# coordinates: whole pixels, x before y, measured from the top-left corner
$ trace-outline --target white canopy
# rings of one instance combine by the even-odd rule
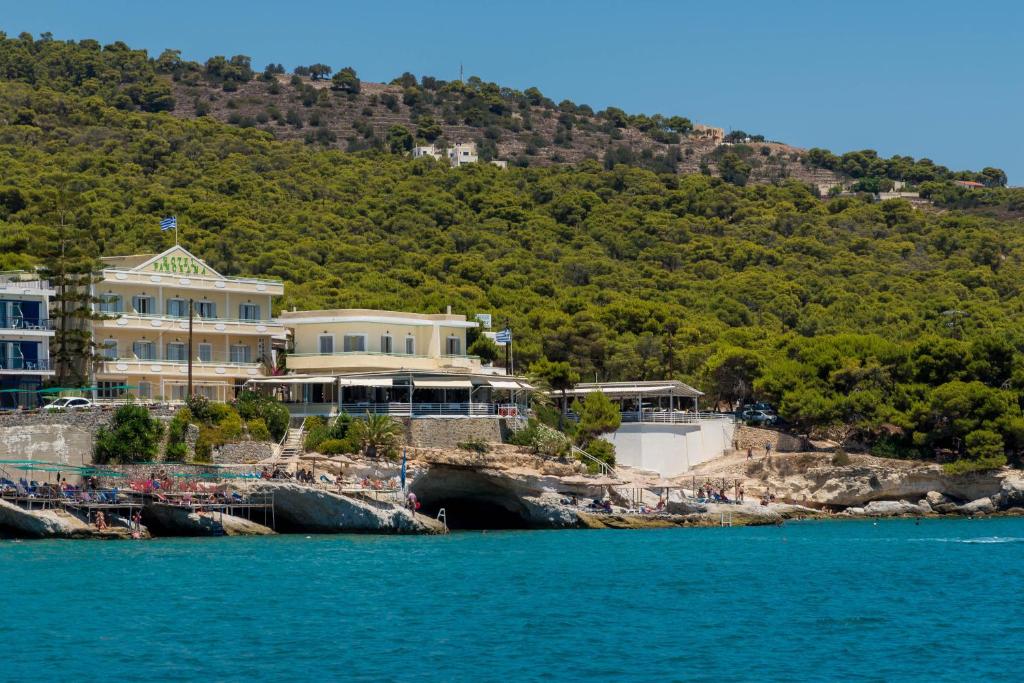
[[[513,390],[532,389],[533,387],[524,382],[506,379],[489,379],[488,384],[492,387],[498,389],[509,389]]]
[[[279,385],[288,384],[329,384],[335,382],[335,377],[331,376],[314,376],[292,375],[283,375],[283,376],[260,378],[251,379],[246,383],[271,384]]]
[[[378,387],[393,386],[393,378],[356,378],[338,377],[338,383],[343,386],[357,386]]]
[[[467,379],[423,379],[415,378],[414,385],[419,388],[452,389],[471,389],[473,385],[471,381]]]

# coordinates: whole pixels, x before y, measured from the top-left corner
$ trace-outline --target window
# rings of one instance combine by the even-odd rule
[[[188,317],[188,303],[185,299],[175,298],[173,299],[168,299],[166,303],[166,316],[182,318]]]
[[[99,312],[108,314],[119,313],[122,311],[122,300],[121,296],[113,294],[104,294],[100,296],[99,307]]]
[[[381,353],[389,354],[393,353],[393,340],[392,336],[388,335],[382,335],[380,339],[380,349]]]
[[[411,336],[407,336],[405,340],[405,353],[409,355],[415,355],[415,338]]]
[[[185,343],[179,342],[171,342],[167,344],[166,355],[166,360],[171,361],[187,361],[187,348]]]
[[[461,355],[461,339],[457,337],[448,337],[446,341],[446,355],[453,356]]]
[[[212,345],[208,343],[200,343],[198,346],[198,358],[200,362],[212,362]]]
[[[366,335],[344,335],[343,342],[343,350],[346,352],[366,352]]]
[[[137,341],[133,343],[133,354],[140,360],[155,360],[156,358],[153,342],[147,341]]]
[[[116,340],[112,339],[102,340],[100,347],[100,353],[101,357],[107,360],[116,360],[118,357],[118,345]]]
[[[239,305],[239,320],[254,321],[260,320],[260,307],[258,304],[244,303]]]
[[[97,382],[97,394],[100,399],[115,399],[124,395],[125,391],[123,382],[107,381]]]
[[[233,363],[247,363],[251,362],[251,348],[246,345],[232,345],[230,348],[230,361]]]
[[[132,296],[132,306],[136,313],[142,315],[154,314],[154,302],[153,297],[147,296]]]
[[[152,384],[149,382],[143,382],[138,383],[138,394],[140,398],[150,399],[152,396]]]
[[[331,335],[321,335],[319,338],[319,354],[332,354],[334,351],[334,337]]]
[[[196,314],[200,317],[209,319],[216,318],[216,305],[214,302],[204,301],[194,302],[194,307]]]

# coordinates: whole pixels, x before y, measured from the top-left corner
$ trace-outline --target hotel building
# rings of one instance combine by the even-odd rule
[[[338,309],[283,312],[278,319],[287,329],[292,343],[287,359],[290,375],[253,381],[276,390],[295,414],[380,413],[413,417],[502,416],[517,412],[516,403],[524,401],[528,384],[504,375],[504,370],[483,366],[479,358],[467,354],[467,331],[480,324],[453,313],[427,314],[361,309]]]
[[[0,408],[8,409],[17,407],[34,408],[40,404],[39,391],[43,382],[54,374],[50,361],[49,349],[54,333],[49,313],[50,298],[55,294],[48,283],[33,273],[23,272],[0,273]]]
[[[93,335],[96,346],[95,385],[98,399],[113,399],[128,393],[146,399],[184,400],[187,394],[189,302],[193,302],[193,331],[192,362],[194,392],[214,400],[231,400],[247,380],[263,376],[265,367],[273,367],[272,337],[284,335],[284,328],[271,317],[273,297],[283,295],[282,282],[247,278],[225,277],[179,245],[161,253],[103,258],[100,279],[93,287],[95,313],[102,317],[93,323]]]

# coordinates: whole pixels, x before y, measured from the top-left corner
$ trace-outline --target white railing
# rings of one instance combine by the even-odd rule
[[[577,446],[573,445],[571,448],[573,454],[581,458],[584,462],[597,466],[603,475],[618,478],[618,473],[612,466],[593,456]]]
[[[705,420],[720,420],[735,421],[735,416],[730,413],[675,411],[643,410],[645,411],[625,411],[621,413],[622,422],[662,423],[681,424],[690,424]]]

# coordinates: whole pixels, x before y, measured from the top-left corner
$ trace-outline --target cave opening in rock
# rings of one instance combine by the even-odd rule
[[[444,508],[449,529],[456,530],[489,530],[524,529],[528,527],[520,513],[492,500],[474,497],[449,497],[431,500],[423,506],[419,512],[436,517],[440,509]]]

